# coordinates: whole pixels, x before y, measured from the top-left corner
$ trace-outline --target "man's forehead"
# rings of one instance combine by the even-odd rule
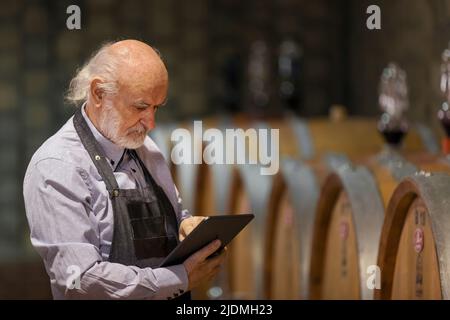
[[[131,86],[136,87],[142,90],[150,90],[155,87],[167,85],[168,81],[168,76],[166,71],[156,67],[130,67],[122,66],[119,71],[119,81],[123,84]]]
[[[164,103],[167,98],[167,84],[158,84],[160,85],[152,86],[141,85],[137,86],[127,86],[124,88],[130,96],[134,103],[149,104],[155,104],[159,105]]]

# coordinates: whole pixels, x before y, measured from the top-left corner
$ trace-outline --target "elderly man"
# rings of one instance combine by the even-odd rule
[[[32,244],[43,258],[55,299],[73,298],[116,299],[169,299],[187,296],[183,294],[215,276],[224,259],[224,254],[206,259],[220,247],[218,239],[191,256],[183,264],[162,268],[157,267],[163,259],[202,219],[191,216],[181,208],[181,202],[162,154],[147,134],[155,126],[155,112],[165,101],[168,88],[168,73],[160,57],[150,46],[136,40],[126,40],[103,46],[79,71],[71,82],[67,98],[79,106],[75,113],[56,134],[49,138],[34,154],[28,167],[24,181],[24,197]]]

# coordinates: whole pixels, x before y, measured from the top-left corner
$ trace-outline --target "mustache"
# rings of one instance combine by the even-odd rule
[[[147,127],[142,124],[139,124],[135,126],[130,128],[127,130],[127,134],[131,134],[135,133],[142,134],[146,133],[150,130]]]

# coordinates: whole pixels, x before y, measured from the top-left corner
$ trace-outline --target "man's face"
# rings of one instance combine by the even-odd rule
[[[149,131],[155,127],[155,113],[159,106],[164,104],[166,98],[168,85],[167,81],[160,81],[155,85],[145,85],[155,81],[137,81],[134,87],[126,84],[119,84],[119,88],[118,93],[105,99],[99,122],[100,127],[104,135],[113,142],[125,148],[134,149],[139,148],[144,142],[144,140]]]

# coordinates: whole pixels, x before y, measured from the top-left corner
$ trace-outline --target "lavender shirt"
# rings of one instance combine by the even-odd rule
[[[58,132],[47,140],[33,155],[25,175],[23,192],[27,217],[31,232],[31,242],[43,259],[50,281],[54,299],[78,298],[85,299],[166,299],[187,290],[188,282],[187,274],[183,264],[164,268],[141,268],[108,262],[113,232],[113,210],[106,186],[81,142],[75,130],[72,116]],[[82,113],[95,138],[101,145],[110,163],[119,186],[123,189],[139,188],[146,185],[144,175],[139,165],[126,154],[120,163],[124,150],[107,139],[97,130],[85,113],[83,104]],[[181,200],[175,187],[165,160],[157,147],[150,137],[146,137],[144,145],[136,150],[140,158],[155,180],[166,193],[174,208],[179,222],[190,215],[181,206]],[[73,265],[81,274],[79,289],[69,289],[66,284],[74,273]]]

